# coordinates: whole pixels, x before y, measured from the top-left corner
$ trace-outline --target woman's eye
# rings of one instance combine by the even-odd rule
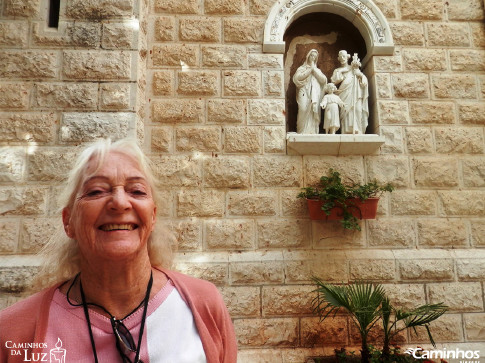
[[[95,196],[101,195],[104,192],[101,190],[91,190],[87,192],[86,191],[85,195],[90,197]]]
[[[145,196],[148,194],[145,191],[141,190],[134,190],[130,192],[133,194],[139,196]]]

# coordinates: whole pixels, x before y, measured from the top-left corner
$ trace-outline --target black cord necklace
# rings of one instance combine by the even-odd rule
[[[83,305],[83,308],[88,327],[95,363],[98,363],[97,353],[89,316],[88,305],[94,306],[100,308],[109,315],[112,326],[117,339],[116,345],[119,352],[123,359],[123,362],[127,361],[130,362],[126,354],[121,351],[120,342],[129,350],[136,351],[134,363],[143,363],[139,358],[143,333],[146,319],[148,302],[153,282],[153,273],[151,272],[149,281],[147,287],[145,296],[138,306],[134,308],[131,312],[121,319],[116,319],[107,309],[100,305],[86,302],[85,296],[81,280],[80,281],[80,289],[82,304],[76,304],[72,302],[69,297],[69,294],[76,281],[80,275],[80,272],[76,275],[66,294],[67,300],[70,305],[78,307]],[[138,342],[138,346],[136,348],[134,345],[133,339],[130,332],[124,325],[122,321],[139,309],[143,304],[144,306]]]

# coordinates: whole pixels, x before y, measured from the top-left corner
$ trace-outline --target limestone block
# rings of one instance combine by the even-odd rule
[[[396,0],[374,0],[374,2],[388,19],[391,18],[396,18],[397,9],[396,4]]]
[[[99,47],[101,36],[101,26],[99,23],[78,21],[68,22],[61,22],[57,31],[55,32],[50,31],[46,27],[45,21],[34,23],[32,29],[32,43],[37,46],[48,47],[73,47],[94,48]]]
[[[0,291],[4,293],[18,293],[23,291],[27,289],[30,285],[38,269],[35,267],[26,267],[22,266],[20,267],[0,267]]]
[[[415,236],[416,233],[413,221],[410,219],[391,219],[381,218],[378,220],[368,220],[368,232],[369,230],[368,242],[369,246],[380,248],[401,248],[412,247],[416,245]]]
[[[260,96],[262,92],[261,81],[261,73],[257,71],[227,71],[223,73],[224,83],[224,96]]]
[[[209,281],[217,285],[226,285],[228,278],[228,271],[227,263],[199,263],[195,264],[192,262],[190,263],[176,263],[176,269],[181,272],[194,277]]]
[[[298,220],[293,219],[289,220],[262,220],[257,222],[258,234],[258,245],[260,249],[273,248],[289,248],[306,247],[310,245],[311,241],[311,221],[307,220]]]
[[[29,106],[29,99],[31,91],[31,86],[26,83],[0,83],[0,108],[7,109],[27,109]]]
[[[306,186],[314,186],[318,184],[321,176],[328,175],[329,169],[333,169],[339,172],[344,181],[353,181],[357,183],[364,183],[364,167],[362,158],[354,156],[342,157],[325,157],[324,159],[318,156],[306,156],[304,162],[305,162],[304,167],[305,175],[304,175]]]
[[[481,285],[479,282],[462,282],[458,283],[443,283],[427,284],[427,292],[429,300],[429,303],[437,303],[442,302],[449,307],[449,312],[471,312],[476,311],[483,312],[483,293]]]
[[[432,75],[432,79],[434,95],[438,98],[472,99],[476,98],[477,94],[477,86],[475,81],[475,77],[468,75],[458,75]]]
[[[463,315],[464,319],[465,332],[467,341],[483,341],[485,338],[485,313],[470,313]]]
[[[393,215],[436,215],[436,195],[433,191],[411,190],[395,190],[391,195],[391,211]]]
[[[217,190],[200,190],[186,189],[179,192],[177,199],[177,216],[210,217],[221,217],[224,212],[224,193]]]
[[[220,290],[227,307],[228,307],[229,313],[232,318],[243,317],[258,317],[260,314],[261,305],[260,300],[261,299],[259,287],[221,287]]]
[[[414,183],[416,187],[429,187],[431,188],[454,187],[458,186],[458,163],[456,159],[435,157],[426,157],[422,158],[414,158],[412,162],[413,163],[414,177]]]
[[[398,261],[400,277],[402,280],[425,281],[449,281],[454,279],[454,262],[450,259],[429,259],[409,260],[407,259]]]
[[[220,188],[248,188],[250,185],[250,160],[246,157],[232,157],[209,158],[205,159],[203,164],[204,178],[204,184],[209,187]]]
[[[0,235],[2,236],[0,240],[0,253],[11,253],[15,252],[17,248],[18,234],[18,222],[14,220],[5,219],[7,220],[0,220]]]
[[[196,0],[154,0],[154,9],[156,13],[192,14],[196,14],[199,13],[199,2]]]
[[[236,127],[230,127],[224,128],[224,149],[226,153],[260,153],[262,149],[261,129],[259,127],[243,126]]]
[[[45,181],[60,182],[65,180],[76,159],[76,153],[70,148],[41,148],[28,155],[28,181]]]
[[[128,83],[104,83],[100,85],[100,108],[108,110],[126,110],[130,108],[131,90],[131,85]]]
[[[299,353],[300,361],[303,361],[307,355],[299,349],[290,349],[292,350],[285,349],[281,350],[277,349],[268,349],[255,348],[251,349],[244,349],[238,351],[238,362],[244,363],[257,362],[283,362],[285,358],[282,356],[291,355],[291,358],[289,358],[288,362],[296,362],[298,361],[293,359],[293,356]]]
[[[277,194],[273,191],[265,191],[250,190],[248,191],[232,191],[228,192],[228,198],[227,209],[229,215],[240,216],[265,216],[276,215],[277,211]]]
[[[221,27],[220,23],[220,19],[216,18],[208,17],[199,17],[195,18],[184,18],[180,19],[179,24],[179,38],[181,41],[200,42],[220,42],[221,37],[221,33],[220,31]]]
[[[391,98],[392,94],[391,95],[390,75],[387,73],[377,73],[374,75],[375,79],[376,80],[374,80],[377,93],[377,98]]]
[[[455,123],[455,107],[453,102],[419,101],[409,101],[410,111],[410,117],[413,124],[451,124]]]
[[[94,83],[79,83],[66,82],[62,83],[39,83],[35,85],[35,106],[44,109],[69,109],[94,110],[98,107],[98,84]]]
[[[301,186],[302,176],[302,171],[301,158],[284,156],[279,157],[275,156],[257,156],[253,158],[253,180],[254,186],[267,187],[297,187]]]
[[[5,21],[0,21],[0,46],[19,47],[24,48],[27,44],[28,38],[29,24],[25,21],[13,21],[11,20],[7,21],[3,20]]]
[[[297,197],[297,196],[301,189],[292,189],[290,190],[281,190],[280,192],[281,206],[282,210],[281,214],[284,216],[296,216],[294,217],[301,216],[308,217],[308,209],[306,200]]]
[[[178,73],[178,88],[177,90],[178,94],[188,96],[212,96],[220,94],[219,87],[220,82],[219,77],[219,72],[215,71],[182,71]]]
[[[245,2],[242,0],[204,0],[204,12],[207,14],[232,15],[239,15],[244,13],[245,7]]]
[[[411,283],[413,284],[383,284],[384,288],[393,305],[398,308],[410,310],[415,308],[426,303],[425,288],[423,284]]]
[[[254,239],[255,231],[254,222],[250,220],[236,220],[233,219],[229,220],[213,220],[205,222],[205,244],[209,250],[243,250],[254,249]]]
[[[409,118],[408,101],[398,101],[378,100],[378,111],[379,119],[382,124],[409,124]]]
[[[391,183],[396,187],[408,187],[410,178],[409,162],[407,157],[398,157],[394,156],[392,157],[370,156],[366,158],[366,166],[368,178],[369,181],[376,180],[379,184]]]
[[[231,285],[246,285],[257,284],[259,285],[280,284],[284,282],[284,264],[280,261],[263,261],[261,262],[248,262],[232,263],[230,266],[230,277]]]
[[[483,72],[485,69],[485,51],[481,50],[467,50],[466,52],[454,50],[455,51],[451,50],[450,55],[451,67],[452,71],[460,71],[479,72]]]
[[[478,76],[478,79],[481,91],[479,95],[482,99],[485,99],[485,76]]]
[[[323,321],[322,321],[317,317],[307,317],[301,319],[301,344],[305,347],[318,347],[322,345],[341,346],[348,344],[348,326],[347,317],[341,316],[337,316],[335,317],[331,316]]]
[[[329,282],[340,283],[348,281],[348,263],[344,260],[332,260],[331,255],[326,258],[324,257],[319,259],[296,261],[285,261],[285,276],[287,282],[310,283],[312,276],[318,276],[322,281]]]
[[[103,24],[103,28],[101,44],[104,49],[133,49],[135,45],[135,35],[136,37],[135,29],[132,22],[126,22],[122,23],[107,23]]]
[[[284,67],[283,62],[283,54],[267,54],[249,53],[248,56],[248,60],[249,68],[258,69],[266,69],[283,70]]]
[[[110,137],[114,139],[119,139],[128,136],[130,132],[134,127],[135,114],[128,112],[118,112],[114,113],[100,112],[90,112],[86,113],[80,112],[72,112],[68,113],[64,113],[61,128],[61,140],[64,142],[79,142],[92,141],[96,139]]]
[[[259,44],[262,42],[263,38],[264,23],[265,19],[257,18],[237,17],[232,18],[225,18],[223,24],[223,33],[225,42],[234,43],[255,43]]]
[[[285,103],[283,99],[279,100],[279,99],[257,99],[253,100],[248,100],[248,124],[253,125],[285,125]]]
[[[233,99],[216,99],[212,100],[208,100],[207,105],[208,123],[243,123],[246,118],[246,105],[243,100]]]
[[[69,17],[79,19],[107,19],[117,17],[128,17],[133,14],[133,2],[129,0],[113,1],[115,0],[71,0],[66,8],[66,15]]]
[[[404,62],[404,66],[406,71],[421,71],[425,72],[438,71],[445,71],[447,68],[447,64],[446,53],[444,50],[432,49],[427,49],[418,48],[414,49],[405,49],[403,56]]]
[[[152,58],[153,66],[156,67],[174,66],[181,67],[182,65],[193,66],[198,66],[198,48],[196,45],[184,44],[158,44],[153,46]]]
[[[485,24],[481,23],[471,23],[470,26],[472,33],[473,45],[477,48],[484,48],[485,46]]]
[[[430,323],[430,330],[436,343],[443,342],[463,342],[463,330],[456,327],[462,327],[462,319],[460,314],[445,314],[438,319]],[[417,335],[414,331],[410,334],[411,342],[420,342],[429,343],[428,333],[424,327],[416,327]]]
[[[475,246],[485,246],[485,223],[480,220],[476,220],[471,222],[471,236],[472,244]]]
[[[459,103],[458,108],[459,106],[459,117],[462,124],[468,124],[485,125],[485,104],[482,102],[469,102],[465,103]]]
[[[422,22],[391,22],[390,25],[393,36],[394,43],[397,45],[412,46],[424,46],[424,30]]]
[[[0,112],[0,133],[2,136],[2,142],[15,143],[25,143],[29,142],[46,143],[52,142],[54,138],[54,130],[56,129],[57,115],[53,113],[38,112],[29,113],[17,112],[13,113],[7,112]]]
[[[35,218],[33,219],[23,219],[21,227],[21,248],[22,252],[33,253],[37,253],[52,237],[54,232],[61,228],[62,231],[62,223],[60,218]]]
[[[365,242],[364,238],[365,232],[343,229],[340,221],[314,221],[312,224],[312,234],[313,244],[315,249],[324,249],[328,250],[337,249],[355,249],[362,248]],[[363,231],[365,231],[365,225],[361,220],[359,224]]]
[[[267,126],[269,127],[264,127],[263,131],[263,135],[264,153],[285,153],[285,149],[286,145],[285,141],[286,133],[286,126],[273,126],[275,127]]]
[[[284,76],[283,71],[264,71],[263,74],[263,80],[264,96],[284,96],[284,83],[283,85]]]
[[[152,102],[152,118],[154,122],[169,123],[200,123],[203,119],[203,103],[201,100],[183,99],[160,99]]]
[[[398,98],[429,98],[429,82],[427,74],[419,73],[403,73],[399,74],[392,75],[391,80],[393,87],[394,96]]]
[[[295,347],[298,343],[298,327],[299,323],[297,318],[275,318],[271,319],[237,319],[233,322],[237,338],[239,347],[264,346],[287,347]]]
[[[175,221],[171,223],[170,230],[174,233],[177,243],[177,251],[200,251],[202,248],[202,222],[197,219],[185,219],[181,220]]]
[[[402,72],[402,58],[399,52],[396,52],[397,55],[393,56],[373,56],[374,67],[375,72]]]
[[[467,187],[485,187],[485,160],[481,157],[476,158],[468,158],[463,160],[462,165],[464,185]]]
[[[167,187],[172,186],[180,187],[181,186],[199,186],[202,180],[201,161],[196,159],[193,159],[187,156],[163,156],[158,158],[154,157],[152,158],[154,173],[160,185]]]
[[[395,260],[378,259],[372,260],[365,259],[363,260],[356,260],[350,261],[350,278],[353,280],[364,280],[368,281],[373,280],[384,281],[393,280],[395,279],[396,271]]]
[[[127,80],[131,79],[131,70],[132,58],[131,53],[120,51],[84,51],[77,50],[73,51],[63,51],[63,74],[66,79],[78,79],[83,80],[92,79],[96,80],[100,79],[113,80]]]
[[[152,84],[152,91],[155,96],[164,96],[173,95],[174,91],[174,81],[175,77],[173,71],[157,71],[153,73]]]
[[[402,128],[399,126],[381,126],[379,129],[380,135],[385,137],[385,144],[381,146],[380,152],[386,154],[399,154],[404,152],[404,142]]]
[[[446,216],[457,215],[464,215],[485,216],[485,192],[479,191],[438,191],[439,198],[443,211]]]
[[[414,154],[428,154],[433,151],[432,132],[431,128],[423,127],[405,127],[406,141],[407,149],[409,153]]]
[[[247,68],[247,50],[244,46],[230,45],[203,45],[201,49],[202,59],[202,65],[204,66],[218,68]]]
[[[262,312],[263,316],[285,316],[307,314],[312,314],[312,305],[314,286],[302,285],[293,285],[291,286],[264,286],[262,289]]]
[[[0,68],[0,78],[7,79],[11,78],[32,79],[32,78],[39,79],[45,78],[50,79],[56,78],[58,75],[58,60],[59,56],[58,52],[52,51],[43,51],[39,50],[33,51],[16,51],[0,50],[0,64],[7,65]]]
[[[265,15],[269,14],[269,12],[274,4],[274,1],[268,0],[250,0],[249,4],[250,14],[255,15]]]
[[[39,15],[41,0],[7,0],[2,3],[4,3],[4,15],[9,16],[13,16],[25,18],[35,18]]]
[[[0,190],[0,215],[4,216],[19,215],[37,215],[42,214],[45,212],[48,188],[36,187],[27,187],[23,188],[15,187],[2,187]]]
[[[427,40],[427,45],[432,47],[436,46],[451,47],[469,47],[471,44],[467,23],[461,23],[455,22],[453,23],[429,23],[425,24],[428,37]]]
[[[436,151],[440,153],[481,154],[483,153],[483,146],[484,140],[479,128],[462,128],[451,127],[447,128],[435,128],[435,135]]]
[[[418,222],[418,243],[420,247],[439,247],[456,248],[468,246],[467,237],[467,229],[465,223],[461,220],[437,219],[420,219]]]
[[[171,127],[153,127],[151,131],[151,146],[152,150],[160,152],[169,152],[172,148],[173,131]]]
[[[457,273],[458,279],[462,281],[483,281],[485,278],[485,259],[459,259],[456,261]]]
[[[479,20],[484,20],[484,6],[483,1],[479,0],[450,0],[448,3],[448,20],[464,20],[468,21]]]
[[[160,16],[155,19],[154,28],[154,37],[155,41],[161,42],[168,41],[173,41],[175,38],[175,18],[167,16]]]

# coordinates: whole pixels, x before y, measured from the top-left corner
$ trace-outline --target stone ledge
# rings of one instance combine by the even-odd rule
[[[307,134],[299,134],[289,132],[286,137],[287,151],[287,155],[364,155],[375,154],[385,142],[385,137],[374,134],[356,135],[339,135],[317,134],[313,135]]]

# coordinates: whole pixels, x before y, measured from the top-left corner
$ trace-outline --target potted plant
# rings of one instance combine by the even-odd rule
[[[360,184],[352,182],[343,182],[339,172],[330,169],[328,175],[321,177],[318,186],[302,188],[302,191],[298,195],[299,198],[306,198],[311,219],[316,220],[342,220],[342,224],[344,228],[348,229],[361,230],[357,219],[375,219],[379,197],[384,192],[390,192],[395,188],[389,183],[382,185],[375,180],[365,184]]]

